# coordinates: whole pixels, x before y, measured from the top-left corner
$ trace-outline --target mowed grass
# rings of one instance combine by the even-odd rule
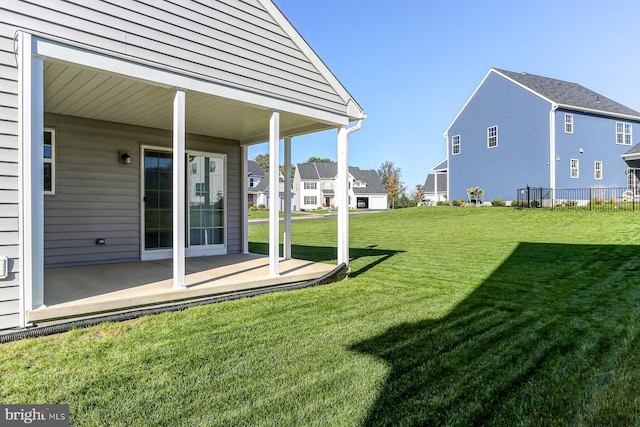
[[[426,207],[363,215],[351,218],[352,276],[341,283],[220,304],[0,345],[0,403],[69,403],[73,425],[198,425],[349,426],[374,425],[640,425],[640,244],[639,214],[622,213],[522,211],[503,208]],[[293,224],[294,256],[324,262],[335,260],[336,220],[299,221]],[[265,250],[268,226],[255,225],[250,228],[251,249]]]

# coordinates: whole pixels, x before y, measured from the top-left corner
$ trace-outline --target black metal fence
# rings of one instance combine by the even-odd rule
[[[600,187],[572,189],[556,189],[537,187],[525,187],[517,190],[516,207],[522,209],[540,208],[549,209],[616,211],[634,211],[640,207],[640,189]]]

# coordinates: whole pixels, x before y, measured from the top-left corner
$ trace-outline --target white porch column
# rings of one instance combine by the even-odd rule
[[[348,264],[349,260],[349,206],[348,171],[348,135],[347,128],[344,126],[338,129],[338,142],[337,165],[338,173],[335,192],[337,200],[336,206],[338,209],[338,224],[337,261],[338,265],[344,262]]]
[[[26,327],[26,311],[44,306],[44,174],[43,168],[44,148],[43,134],[44,130],[44,109],[43,58],[34,55],[34,42],[30,34],[19,32],[19,107],[20,133],[19,140],[20,158],[19,169],[20,205],[19,210],[21,235],[20,236],[20,266],[23,306],[20,315],[20,325]]]
[[[241,146],[241,173],[242,177],[241,181],[242,205],[243,229],[242,228],[243,250],[243,254],[249,254],[248,245],[248,171],[248,146]]]
[[[291,259],[292,256],[291,251],[291,175],[291,138],[289,137],[284,139],[284,162],[285,166],[284,177],[284,228],[283,251],[283,256],[285,260]]]
[[[280,116],[278,110],[271,113],[270,124],[270,138],[269,142],[270,148],[269,183],[269,276],[279,276],[279,162]]]
[[[185,91],[182,89],[177,89],[174,97],[173,112],[173,289],[185,288],[185,254],[186,212],[185,205],[186,199],[185,195],[186,181],[185,148]]]

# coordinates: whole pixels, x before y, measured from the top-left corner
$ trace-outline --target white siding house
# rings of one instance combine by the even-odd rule
[[[339,207],[340,205],[336,190],[338,188],[337,181],[337,163],[306,163],[297,165],[294,180],[294,203],[295,209],[310,210],[321,208]],[[350,209],[360,209],[383,210],[388,208],[386,190],[381,184],[379,176],[375,170],[362,170],[357,167],[349,167],[348,184],[347,188],[348,196],[348,205]]]
[[[289,154],[294,136],[335,128],[341,186],[347,187],[348,134],[359,129],[365,116],[361,108],[271,0],[180,1],[118,1],[7,0],[0,3],[0,271],[7,256],[7,275],[0,280],[0,329],[29,326],[33,313],[46,306],[45,268],[154,259],[173,259],[173,288],[184,289],[185,257],[247,253],[247,146],[270,141],[272,181],[278,180],[279,139],[284,139],[285,158]],[[269,275],[279,276],[277,198],[271,206]],[[348,215],[339,220],[338,262],[348,262]]]

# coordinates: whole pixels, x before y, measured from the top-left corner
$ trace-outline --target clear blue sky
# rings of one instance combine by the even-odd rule
[[[365,169],[377,169],[386,160],[401,168],[401,178],[410,192],[416,184],[423,184],[430,168],[446,156],[443,133],[491,67],[540,75],[575,82],[640,112],[640,57],[638,53],[640,3],[636,0],[540,0],[523,2],[510,0],[408,0],[399,2],[354,0],[274,0],[277,5],[368,114],[362,129],[350,136],[350,164]],[[336,160],[336,130],[292,139],[292,163],[304,162],[311,156],[326,157]],[[249,148],[249,159],[268,151],[266,143]]]

